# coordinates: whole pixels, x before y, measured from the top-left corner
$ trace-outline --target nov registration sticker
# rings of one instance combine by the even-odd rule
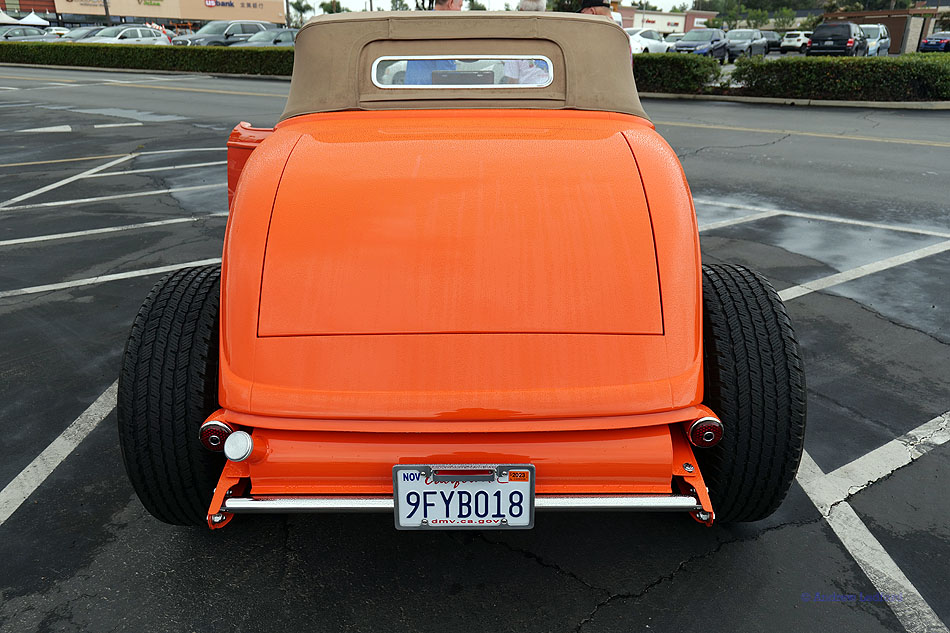
[[[531,464],[500,465],[449,464],[445,465],[397,465],[393,467],[393,479],[395,523],[397,529],[529,529],[533,527],[534,513],[535,469]]]

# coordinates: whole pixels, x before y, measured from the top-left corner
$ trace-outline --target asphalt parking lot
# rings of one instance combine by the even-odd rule
[[[782,293],[805,352],[809,413],[805,460],[791,494],[777,513],[761,523],[703,528],[684,514],[541,514],[529,532],[396,532],[391,515],[240,516],[223,531],[176,528],[152,520],[134,495],[123,470],[115,432],[114,384],[131,320],[150,287],[169,269],[219,258],[227,216],[225,140],[237,121],[272,126],[282,109],[288,83],[276,81],[0,67],[0,455],[0,630],[7,631],[585,631],[948,631],[950,596],[946,590],[950,554],[950,502],[942,487],[950,466],[950,293],[947,288],[950,265],[950,112],[775,107],[732,103],[645,101],[643,105],[682,160],[696,203],[705,261],[747,264],[766,274]]]

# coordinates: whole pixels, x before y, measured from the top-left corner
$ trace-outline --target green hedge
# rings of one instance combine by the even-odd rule
[[[739,58],[731,78],[742,86],[741,93],[751,96],[814,99],[889,101],[950,100],[950,55],[938,53],[908,54],[895,57],[852,58],[848,57],[796,57],[765,61],[761,57]]]
[[[291,75],[293,67],[293,48],[239,48],[208,46],[153,46],[135,45],[25,42],[21,43],[0,42],[0,62],[49,65],[99,67],[131,69],[267,75]]]
[[[707,85],[717,80],[720,75],[720,63],[714,59],[686,53],[664,53],[662,54],[638,54],[633,56],[633,71],[637,87],[640,92],[678,93],[702,93]]]

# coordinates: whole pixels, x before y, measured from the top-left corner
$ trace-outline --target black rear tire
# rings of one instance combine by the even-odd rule
[[[718,415],[724,427],[724,437],[718,445],[707,449],[696,449],[696,456],[710,493],[717,520],[727,522],[757,521],[766,518],[776,510],[784,498],[796,474],[803,450],[806,413],[805,381],[801,353],[783,303],[770,283],[763,277],[745,267],[726,265],[703,266],[704,383],[705,391],[704,403]]]
[[[117,395],[117,417],[121,451],[128,476],[138,496],[149,513],[164,522],[177,525],[203,525],[213,492],[225,462],[224,454],[207,451],[198,441],[198,429],[205,419],[218,408],[218,324],[220,265],[180,269],[166,276],[153,287],[134,320],[124,354]]]

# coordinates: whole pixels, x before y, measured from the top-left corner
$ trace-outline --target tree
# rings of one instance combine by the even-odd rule
[[[752,9],[747,12],[746,21],[748,26],[752,28],[760,28],[769,22],[769,16],[767,11],[763,9]]]
[[[306,0],[292,0],[290,3],[290,7],[292,11],[290,18],[290,26],[297,28],[301,27],[306,20],[306,14],[314,12],[313,6],[309,4]]]
[[[721,16],[725,24],[731,29],[738,28],[740,20],[740,17],[738,5],[734,5]]]
[[[342,6],[340,0],[326,0],[318,5],[324,14],[331,14],[336,13],[349,12],[350,10]]]
[[[684,2],[680,5],[677,5],[671,8],[670,11],[672,13],[685,13],[690,8],[689,4]]]
[[[716,17],[714,18],[710,18],[705,21],[705,26],[709,28],[722,28],[724,24],[723,19]]]
[[[470,11],[483,11],[487,10],[486,6],[477,0],[468,0],[468,7]]]
[[[819,13],[807,17],[799,24],[799,28],[804,31],[813,31],[817,26],[823,22],[823,15]]]
[[[639,9],[646,11],[660,11],[659,7],[653,4],[647,0],[639,0],[638,2],[634,2],[633,6]]]
[[[782,7],[774,12],[773,17],[773,21],[774,27],[778,30],[787,30],[791,28],[795,21],[795,11],[787,7]]]
[[[405,0],[391,0],[391,11],[405,11],[409,10],[409,6]]]

